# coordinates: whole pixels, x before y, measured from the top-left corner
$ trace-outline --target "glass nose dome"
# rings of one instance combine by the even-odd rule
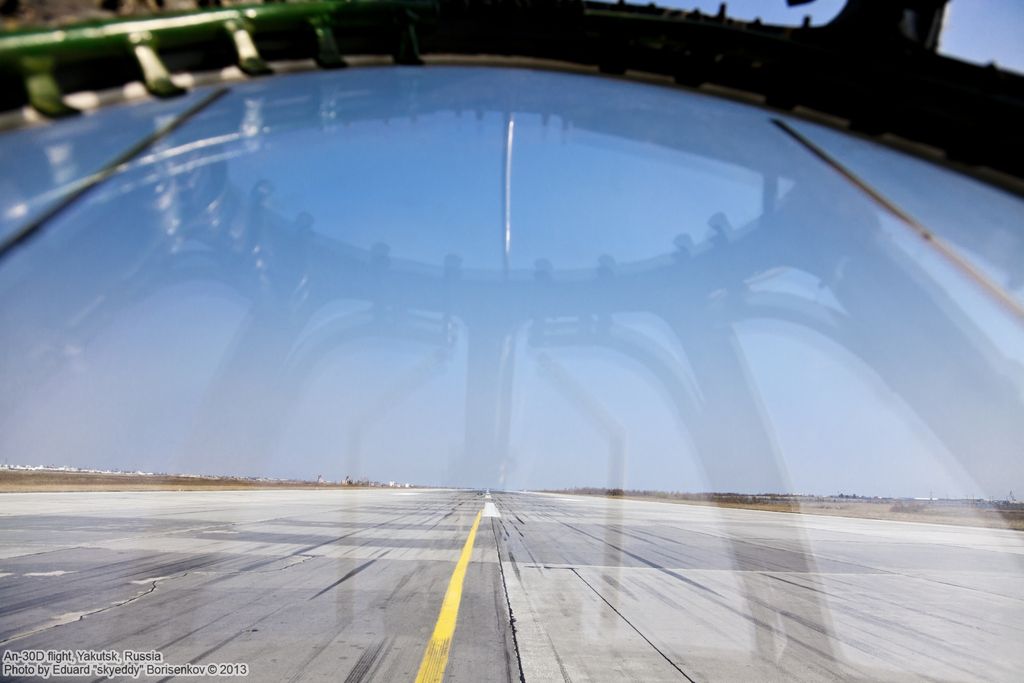
[[[180,471],[303,476],[310,472],[420,483],[545,488],[585,485],[752,492],[861,490],[886,494],[925,487],[970,495],[1003,493],[1007,479],[1024,475],[1014,446],[1024,440],[1020,268],[1020,201],[948,172],[801,121],[782,122],[914,212],[958,258],[929,247],[902,219],[815,156],[765,110],[676,89],[606,78],[518,69],[433,67],[361,69],[257,80],[234,87],[50,222],[31,247],[14,250],[0,269],[4,450],[35,462]],[[97,162],[85,153],[98,129],[130,133],[183,104],[105,109],[25,163],[25,171],[47,180],[10,200],[37,207]],[[941,216],[952,200],[987,207],[969,235]],[[1010,308],[977,282],[1005,291]],[[13,136],[47,136],[46,128],[7,134]]]

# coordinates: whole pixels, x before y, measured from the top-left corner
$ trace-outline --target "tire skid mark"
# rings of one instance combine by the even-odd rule
[[[392,604],[396,599],[398,595],[415,575],[419,573],[420,569],[414,566],[410,570],[410,571],[401,577],[395,584],[391,592],[385,602],[385,604]]]
[[[931,640],[942,645],[942,651],[947,652],[953,651],[965,658],[979,660],[976,654],[957,647],[956,643],[924,634],[917,630],[909,628],[902,623],[843,605],[834,605],[831,609],[863,620],[869,626],[873,623],[877,625],[883,625],[895,631],[902,631],[919,639]],[[796,613],[774,607],[757,596],[748,598],[767,609],[771,609],[809,629],[827,636],[831,635],[821,626]],[[870,652],[873,647],[869,644],[856,640],[852,640],[847,637],[841,641],[865,652]],[[764,576],[807,590],[829,595],[831,594],[778,577],[762,574]],[[933,655],[933,658],[970,676],[974,675],[973,670],[964,668]],[[887,648],[882,648],[895,657],[899,655],[897,651]],[[863,633],[872,633],[864,628],[851,627]]]
[[[252,622],[246,627],[219,642],[212,647],[194,657],[190,661],[194,663],[207,657],[217,651],[244,634],[251,631],[253,627],[269,618],[286,609],[294,607],[294,603],[287,603],[275,609]],[[357,567],[340,579],[313,596],[310,600],[322,594],[363,570],[376,561],[376,559],[372,559]],[[171,677],[159,680],[158,683],[166,683]],[[398,516],[399,519],[415,513]]]
[[[172,576],[215,562],[218,557],[207,561],[190,563],[181,561],[169,563],[154,563],[130,572],[101,572],[91,571],[75,574],[61,581],[59,585],[63,590],[48,592],[49,588],[57,586],[41,584],[38,591],[25,591],[28,597],[20,601],[7,603],[0,610],[0,616],[8,616],[21,611],[80,596],[83,592],[79,584],[96,584],[98,580],[110,577],[108,588],[115,588],[120,586],[113,583],[113,579],[127,579],[131,577]],[[114,564],[121,565],[131,565],[132,559]],[[192,560],[205,560],[213,556],[206,555]],[[98,568],[106,568],[113,565],[102,565]]]
[[[246,627],[236,632],[232,635],[220,641],[212,647],[195,656],[189,661],[194,664],[198,661],[204,659],[244,634],[251,631],[256,625],[284,610],[292,606],[291,604],[285,604],[275,609],[252,622]],[[167,676],[156,683],[165,683],[175,677],[173,676]]]
[[[394,641],[393,637],[378,642],[363,652],[349,676],[346,680],[362,680],[376,667],[391,648]],[[371,560],[357,567],[340,579],[307,600],[311,600],[332,589],[337,585],[365,569],[379,559],[391,553],[393,549],[386,548],[374,555]],[[299,672],[289,681],[293,682],[301,680],[304,669],[322,654],[324,650],[337,640],[341,632],[329,637],[315,647],[313,652],[299,668]],[[394,587],[388,599],[388,604],[400,591],[417,572],[415,568]],[[454,513],[456,509],[452,509],[438,519],[430,528],[434,528]],[[414,523],[397,526],[398,529],[414,528],[420,525]],[[416,512],[421,514],[425,511],[421,508]],[[352,678],[354,672],[356,678]]]
[[[309,598],[307,600],[312,600],[331,590],[364,570],[377,561],[376,559],[371,559],[356,567]]]
[[[651,561],[637,554],[631,552],[613,544],[598,536],[592,534],[565,522],[559,522],[563,525],[579,533],[608,545],[614,549],[652,568],[662,572],[698,589],[712,594],[720,598],[724,597],[713,589],[685,576]]]
[[[619,548],[623,553],[653,568],[695,587],[709,594],[704,597],[715,604],[754,625],[786,639],[791,642],[819,656],[827,662],[834,662],[834,655],[800,639],[779,630],[776,626],[743,611],[729,604],[724,597],[716,591],[678,573],[650,562],[644,558]],[[565,526],[586,536],[603,543],[608,543],[603,539],[564,522],[554,520]],[[768,609],[774,613],[784,617],[790,616],[770,605],[762,604]],[[579,575],[575,568],[570,569]],[[870,650],[865,650],[858,648],[871,654]],[[863,676],[862,671],[857,674]],[[816,625],[820,631],[820,625]]]
[[[384,522],[349,532],[300,549],[284,557],[303,555],[327,545],[332,544],[356,534],[388,524],[400,519],[406,518],[415,514],[419,514],[418,511],[414,511],[388,519]],[[278,561],[283,558],[277,557],[253,563],[242,568],[238,571],[247,571]]]
[[[835,585],[839,585],[859,591],[856,595],[845,596],[831,593],[825,593],[837,600],[868,599],[901,609],[932,618],[952,623],[967,628],[972,628],[996,636],[1000,635],[1000,630],[996,628],[987,628],[986,624],[972,624],[955,618],[956,611],[943,614],[898,602],[875,594],[864,594],[862,587],[852,582],[842,580],[839,575],[829,575],[828,581]],[[809,576],[802,576],[808,583],[825,586],[820,577]],[[797,586],[808,588],[813,590],[813,586],[807,586],[794,582],[789,582]]]
[[[391,648],[393,642],[393,638],[377,640],[372,646],[367,647],[345,679],[345,683],[360,683],[366,679],[369,674],[374,668],[383,658]]]
[[[506,552],[508,552],[509,559],[512,565],[513,570],[517,578],[521,581],[521,573],[517,562],[513,553],[512,553],[510,549]]]
[[[601,579],[617,592],[624,594],[633,599],[636,599],[636,595],[628,588],[624,584],[608,573],[603,571],[600,574]]]
[[[832,638],[848,646],[871,656],[876,657],[879,650],[883,650],[893,656],[897,656],[898,652],[890,648],[877,644],[872,645],[857,639],[851,639],[848,635],[840,640],[830,633],[824,625],[809,619],[788,609],[782,609],[757,596],[747,595],[747,600],[796,623],[811,631],[828,638]],[[947,665],[964,673],[969,677],[974,677],[976,674],[974,670],[965,668],[942,660],[932,656]],[[789,639],[806,647],[813,647],[790,635],[785,635]],[[889,620],[877,619],[874,620],[892,626],[898,624]],[[864,632],[864,628],[856,630]],[[834,661],[833,657],[827,661]]]

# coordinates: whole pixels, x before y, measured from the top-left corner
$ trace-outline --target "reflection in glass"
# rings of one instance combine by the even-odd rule
[[[681,490],[787,491],[907,495],[939,490],[954,496],[1000,496],[1023,477],[1021,326],[940,258],[908,237],[895,219],[777,130],[762,111],[672,90],[602,79],[523,71],[438,68],[366,70],[262,80],[239,86],[54,220],[36,241],[14,253],[0,268],[4,452],[35,463],[306,477],[311,473],[506,488],[600,485]],[[1004,197],[973,228],[982,245],[990,225],[1013,238],[1018,201]]]
[[[0,264],[0,456],[14,463],[302,478],[371,479],[512,490],[588,486],[635,489],[1001,498],[1024,487],[1024,325],[931,246],[775,126],[764,111],[680,91],[595,77],[498,69],[386,68],[272,78],[239,85],[64,211]],[[1019,610],[1020,540],[1010,532],[848,520],[830,527],[819,517],[592,499],[494,495],[512,529],[490,526],[518,623],[546,626],[550,647],[585,653],[566,665],[599,679],[608,658],[638,679],[672,677],[809,680],[1012,672]],[[188,498],[141,497],[163,530],[131,537],[130,560],[181,567],[185,552],[218,547],[194,562],[233,570],[188,578],[203,609],[174,617],[173,655],[206,657],[210,633],[238,627],[238,647],[263,648],[254,628],[224,606],[243,594],[262,628],[294,635],[313,625],[320,653],[368,635],[409,639],[386,657],[389,666],[420,657],[419,612],[432,616],[433,602],[398,619],[375,603],[385,594],[427,603],[415,575],[445,586],[449,559],[479,504],[472,492],[418,492],[420,504],[354,491],[281,513],[276,492],[237,508],[239,498],[214,493],[238,519],[214,529],[190,516],[216,514]],[[1019,200],[1002,197],[949,241],[989,258],[988,236],[1019,240]],[[139,638],[99,619],[77,623],[84,642],[123,643]],[[895,201],[930,190],[910,177],[892,194]],[[298,679],[312,660],[296,666],[294,650],[274,661]],[[523,670],[549,661],[520,640]],[[486,552],[474,567],[504,586]],[[289,586],[287,595],[251,587],[274,579]],[[131,497],[111,499],[115,515],[138,507]],[[952,602],[978,613],[959,622],[948,614]],[[331,575],[328,587],[301,584],[317,571]],[[455,668],[473,661],[455,638]],[[943,175],[943,187],[957,189],[968,181]],[[844,161],[863,144],[844,140]],[[501,628],[494,615],[468,623]],[[551,608],[530,623],[530,605]],[[429,530],[407,528],[414,513]]]
[[[181,97],[168,100],[145,101],[84,114],[56,125],[28,128],[0,133],[0,239],[5,239],[39,217],[75,190],[92,175],[117,159],[126,151],[155,132],[167,122],[196,103],[203,95],[203,89],[197,89]]]

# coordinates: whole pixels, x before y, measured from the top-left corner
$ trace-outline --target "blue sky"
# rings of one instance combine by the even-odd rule
[[[760,110],[696,94],[594,77],[494,69],[390,68],[309,74],[244,83],[54,220],[41,237],[0,264],[0,377],[6,388],[0,407],[1,457],[8,462],[291,477],[327,476],[516,488],[587,485],[684,490],[785,491],[882,495],[1002,495],[1024,488],[1021,407],[1024,396],[1024,327],[900,223],[782,134]],[[958,176],[801,122],[792,122],[924,220],[998,286],[1021,298],[1019,260],[1004,258],[1023,244],[1020,200]],[[964,204],[984,207],[967,233],[957,212]],[[62,139],[64,160],[93,142]],[[37,171],[58,173],[61,165],[43,153]]]
[[[940,53],[978,64],[995,63],[1002,68],[1024,73],[1024,42],[1021,38],[1021,32],[1024,27],[1024,4],[1013,0],[952,0],[947,7],[944,30],[940,38]]]

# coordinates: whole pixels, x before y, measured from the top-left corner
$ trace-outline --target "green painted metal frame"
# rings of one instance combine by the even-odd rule
[[[240,70],[252,76],[268,74],[271,70],[257,48],[253,32],[311,33],[316,42],[316,60],[324,68],[345,66],[332,29],[339,27],[347,28],[393,26],[396,36],[395,61],[404,64],[420,64],[415,26],[437,15],[437,5],[430,0],[338,0],[319,2],[241,6],[138,18],[128,18],[78,24],[66,28],[25,30],[0,35],[0,71],[16,72],[24,82],[29,104],[46,116],[61,116],[76,113],[64,101],[54,72],[58,65],[107,57],[134,59],[141,71],[145,87],[157,97],[180,95],[181,89],[174,85],[160,54],[161,50],[180,48],[199,48],[205,43],[226,38],[233,44]]]
[[[789,111],[801,107],[847,121],[851,129],[880,139],[886,133],[939,150],[955,166],[1024,195],[1024,139],[1019,130],[1024,117],[1024,77],[989,67],[974,66],[936,55],[934,39],[913,37],[938,35],[945,0],[849,0],[840,15],[823,27],[783,27],[731,20],[723,10],[716,15],[589,0],[321,0],[305,2],[252,5],[82,23],[60,28],[0,32],[0,110],[28,104],[49,117],[76,113],[64,100],[64,89],[96,89],[140,79],[151,93],[162,98],[179,94],[168,67],[202,70],[233,63],[253,77],[271,72],[264,54],[286,59],[312,57],[323,67],[343,67],[345,54],[389,55],[397,64],[422,64],[421,53],[537,58],[593,67],[611,75],[634,71],[664,76],[689,87],[711,84],[759,96],[767,106]],[[914,31],[906,31],[907,15],[919,22]]]

